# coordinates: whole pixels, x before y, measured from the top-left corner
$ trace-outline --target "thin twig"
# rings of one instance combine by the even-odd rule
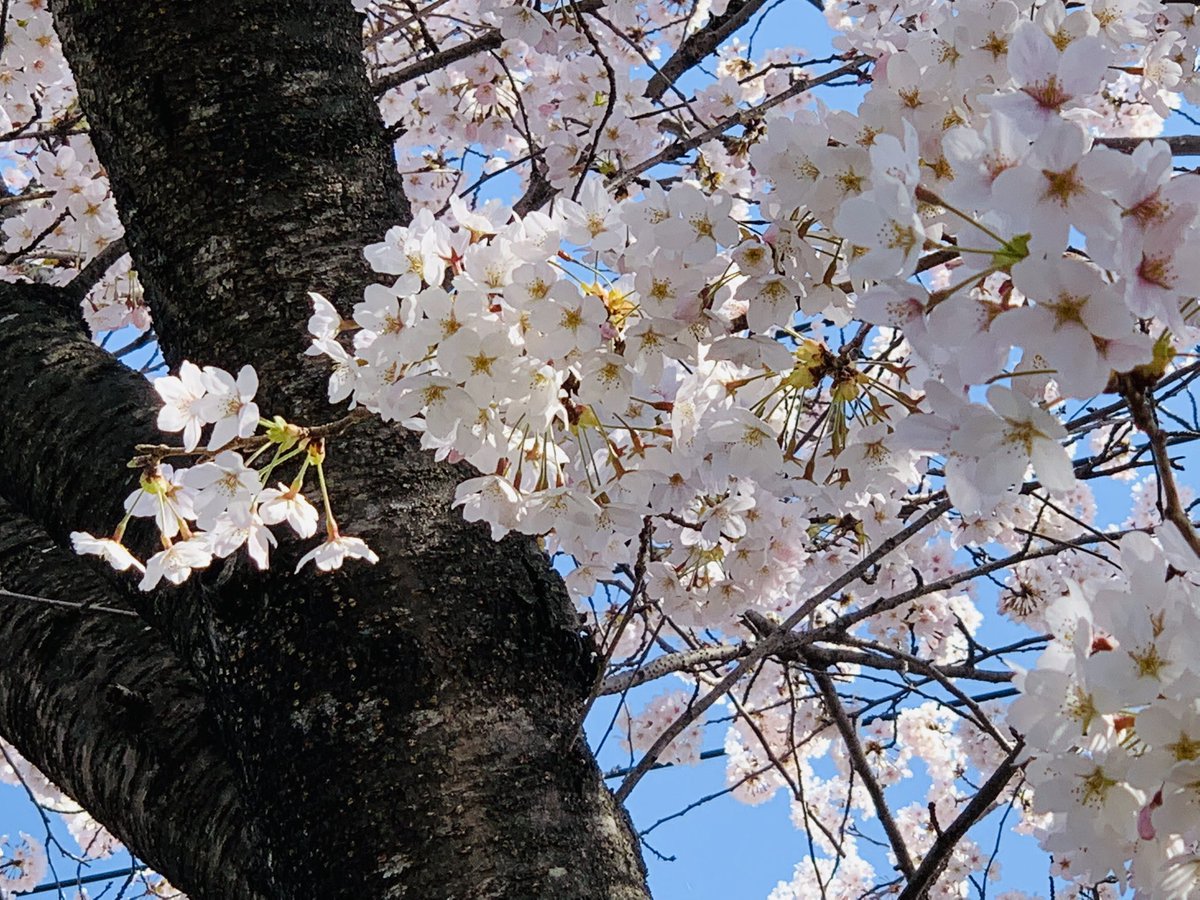
[[[789,639],[791,630],[827,600],[871,570],[875,564],[940,517],[952,507],[949,501],[944,501],[931,509],[883,542],[854,566],[800,606],[775,633],[756,644],[747,656],[713,688],[693,704],[663,732],[619,787],[615,794],[617,801],[624,801],[632,790],[671,742],[743,677],[763,660],[779,651]]]
[[[138,613],[128,610],[120,609],[102,605],[62,600],[15,592],[0,588],[0,598],[14,599],[35,602],[40,604],[86,611],[94,611],[135,618],[139,618]]]
[[[192,450],[170,445],[142,444],[135,445],[136,455],[127,464],[129,468],[150,468],[168,458],[183,457],[195,457],[202,458],[213,457],[226,450],[244,450],[257,449],[270,443],[270,437],[264,434],[241,438],[236,438],[219,448],[214,449],[196,448]],[[359,407],[341,418],[320,426],[306,427],[295,426],[294,437],[298,440],[315,440],[335,435],[353,425],[370,417],[371,413],[364,407]]]
[[[1160,507],[1163,517],[1174,524],[1195,554],[1200,558],[1200,538],[1193,527],[1180,497],[1173,473],[1173,465],[1168,451],[1166,435],[1159,426],[1153,404],[1152,395],[1135,385],[1129,385],[1122,393],[1128,404],[1134,423],[1149,439],[1161,493]]]
[[[710,128],[684,140],[675,141],[653,156],[620,173],[609,185],[610,189],[618,188],[628,183],[642,173],[661,163],[673,160],[730,129],[753,121],[770,109],[813,88],[847,74],[858,71],[859,67],[872,60],[866,56],[856,56],[846,64],[821,76],[801,79],[783,91],[755,106],[735,113]]]
[[[1095,143],[1125,153],[1132,153],[1138,146],[1151,141],[1164,141],[1169,147],[1173,156],[1193,156],[1200,155],[1200,135],[1173,135],[1154,137],[1100,137],[1095,139]]]

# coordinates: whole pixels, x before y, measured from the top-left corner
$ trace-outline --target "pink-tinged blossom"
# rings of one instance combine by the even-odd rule
[[[244,546],[258,569],[263,570],[268,567],[269,548],[276,545],[276,539],[259,515],[248,503],[237,503],[222,513],[205,536],[213,555],[224,559]]]
[[[221,449],[237,437],[250,437],[258,427],[259,413],[258,408],[253,399],[258,387],[257,374],[252,366],[246,365],[240,370],[236,379],[226,371],[211,366],[204,369],[205,383],[209,393],[200,401],[200,407],[206,420],[214,423],[208,446],[210,450]]]
[[[184,470],[177,471],[170,464],[161,464],[155,474],[143,478],[141,486],[127,497],[124,504],[125,511],[134,517],[153,517],[159,530],[166,539],[173,539],[180,533],[181,524],[195,519],[194,492],[183,484]]]
[[[341,316],[329,301],[319,293],[309,292],[309,297],[313,305],[313,312],[308,321],[307,329],[316,341],[333,340],[339,332],[341,327]],[[309,355],[315,355],[311,346],[308,351]]]
[[[1200,282],[1200,241],[1194,231],[1195,209],[1185,206],[1172,213],[1160,224],[1148,231],[1143,241],[1141,251],[1123,267],[1125,300],[1131,311],[1139,317],[1160,319],[1178,334],[1187,334],[1187,325],[1180,312],[1181,302],[1192,294],[1194,285]]]
[[[628,732],[627,745],[633,750],[643,752],[649,749],[666,729],[688,709],[691,695],[681,690],[658,695],[641,712],[630,719],[627,725]],[[703,735],[701,722],[695,721],[671,742],[664,756],[660,757],[663,761],[681,765],[691,765],[699,762],[700,743]]]
[[[1060,442],[1066,437],[1066,430],[1058,419],[1010,389],[994,384],[987,392],[987,399],[997,417],[977,417],[970,426],[956,437],[956,447],[980,461],[976,474],[980,487],[986,492],[997,494],[1023,482],[1026,468],[1032,463],[1036,478],[1051,491],[1068,490],[1076,484],[1070,457]]]
[[[1025,159],[1018,165],[1007,169],[996,178],[993,187],[993,204],[1006,218],[1013,233],[1030,232],[1037,246],[1045,252],[1057,253],[1066,248],[1070,229],[1074,227],[1086,235],[1111,233],[1118,227],[1119,211],[1111,198],[1100,192],[1099,186],[1106,181],[1109,157],[1102,153],[1089,153],[1092,141],[1081,125],[1056,118],[1047,123]]]
[[[193,492],[193,505],[198,526],[203,529],[211,528],[218,516],[237,503],[248,502],[260,491],[261,483],[257,471],[247,466],[240,455],[233,451],[224,451],[216,456],[212,461],[201,463],[182,472],[182,483]]]
[[[910,275],[914,271],[925,243],[925,230],[917,213],[915,203],[907,188],[898,181],[884,180],[871,191],[844,201],[833,226],[852,246],[848,255],[850,270],[860,277],[879,279]]]
[[[942,190],[947,200],[970,209],[986,210],[992,206],[993,185],[1002,174],[1018,165],[1030,151],[1028,137],[1016,127],[1012,120],[1000,114],[987,117],[981,129],[960,126],[949,130],[942,139],[942,147],[946,160],[953,170],[954,176]]]
[[[1060,115],[1080,106],[1087,97],[1099,88],[1112,55],[1095,36],[1086,36],[1073,39],[1061,52],[1039,24],[1024,19],[1018,23],[1008,47],[1008,66],[1017,90],[988,97],[992,109],[1013,118],[1021,130],[1035,136],[1048,124],[1059,119]]]
[[[0,892],[7,896],[25,893],[31,890],[39,884],[49,870],[48,858],[42,844],[30,835],[20,831],[19,842],[12,841],[7,834],[0,836]]]
[[[1088,253],[1104,267],[1128,271],[1138,265],[1149,236],[1177,213],[1194,215],[1200,204],[1200,177],[1193,174],[1175,176],[1173,155],[1168,145],[1161,141],[1140,142],[1130,156],[1103,148],[1094,148],[1090,155],[1107,158],[1108,170],[1098,187],[1112,197],[1119,211],[1119,229],[1088,235]]]
[[[467,479],[456,488],[453,506],[463,508],[463,516],[468,521],[486,521],[490,526],[493,540],[498,540],[511,530],[517,527],[523,511],[523,503],[520,495],[507,479],[494,475]]]
[[[1136,324],[1116,289],[1103,281],[1098,270],[1081,260],[1063,260],[1055,264],[1037,260],[1019,268],[1013,280],[1032,303],[1003,313],[992,328],[994,333],[1042,356],[1054,370],[1053,375],[1064,395],[1084,398],[1103,391],[1113,371],[1124,372],[1149,361],[1152,353],[1152,339],[1134,328]]]

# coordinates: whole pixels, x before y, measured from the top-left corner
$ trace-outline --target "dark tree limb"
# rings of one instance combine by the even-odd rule
[[[712,17],[704,26],[683,41],[676,50],[650,79],[647,86],[646,97],[658,101],[682,75],[708,58],[720,44],[749,21],[765,4],[768,0],[732,0],[721,15]]]
[[[70,610],[0,595],[0,734],[150,864],[199,900],[266,899],[265,868],[231,768],[219,745],[199,687],[157,637],[137,619],[116,616],[93,609]],[[117,609],[125,602],[73,555],[56,547],[33,523],[0,500],[0,585],[13,592],[35,592],[84,604]],[[144,712],[124,700],[129,695],[144,700]],[[191,843],[194,853],[179,854],[178,847]]]
[[[395,71],[379,77],[372,85],[373,92],[380,96],[388,91],[401,86],[413,80],[439,71],[446,66],[469,58],[474,55],[498,48],[504,41],[499,29],[488,29],[475,37],[450,46]]]
[[[0,371],[7,386],[0,395],[0,492],[63,544],[71,531],[84,530],[99,534],[111,531],[123,513],[122,500],[137,484],[137,474],[125,467],[135,444],[162,438],[154,423],[159,403],[152,386],[88,339],[73,292],[40,284],[0,284]]]
[[[1004,760],[975,794],[950,825],[942,830],[930,851],[926,853],[915,873],[913,873],[898,900],[924,900],[945,869],[957,844],[978,821],[988,814],[993,804],[1018,770],[1017,760],[1025,746],[1019,738]]]
[[[834,722],[847,750],[850,764],[863,783],[867,791],[896,858],[896,867],[910,880],[915,871],[906,843],[894,819],[882,788],[872,771],[857,733],[857,729],[842,705],[832,681],[827,672],[817,669],[811,674],[818,686],[827,712]]]

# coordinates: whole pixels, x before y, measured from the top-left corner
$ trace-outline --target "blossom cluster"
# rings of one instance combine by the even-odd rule
[[[1166,372],[1175,349],[1193,343],[1200,178],[1174,173],[1169,145],[1146,140],[1130,155],[1105,145],[1107,135],[1151,136],[1195,84],[1196,33],[1185,13],[1141,3],[929,2],[888,5],[831,4],[847,52],[872,59],[871,86],[856,113],[811,104],[773,107],[740,141],[701,147],[681,179],[635,179],[665,140],[638,124],[608,136],[595,120],[652,122],[644,93],[619,81],[612,90],[577,24],[514,8],[503,15],[501,31],[520,51],[483,61],[461,81],[454,70],[399,89],[390,103],[416,107],[420,126],[472,107],[470,142],[487,146],[491,108],[550,93],[537,115],[557,116],[562,80],[530,78],[552,48],[593,59],[595,78],[574,97],[575,123],[546,129],[544,177],[563,193],[549,209],[517,212],[497,201],[470,205],[444,182],[410,225],[393,228],[366,256],[385,282],[368,287],[349,323],[321,297],[314,298],[313,350],[332,359],[331,401],[350,400],[421,433],[424,446],[481,472],[458,488],[457,504],[499,537],[512,529],[536,536],[577,562],[567,583],[581,600],[614,570],[645,569],[641,591],[667,622],[693,633],[742,634],[746,609],[786,618],[805,600],[804,585],[827,583],[899,528],[924,483],[941,479],[956,513],[887,558],[872,584],[813,611],[816,626],[901,592],[965,569],[955,550],[1020,543],[1020,528],[1075,539],[1092,503],[1070,448],[1088,430],[1067,421],[1065,412],[1135,376],[1152,381]],[[936,591],[865,618],[854,635],[941,664],[963,660],[982,617],[970,591]],[[1015,565],[1001,601],[1001,612],[1036,627],[1056,596],[1104,583],[1101,560],[1065,554]],[[735,740],[730,771],[760,796],[783,783],[754,769],[770,756],[745,749],[780,734],[812,753],[833,743],[794,734],[794,701],[771,730],[771,714],[754,710],[754,740]],[[645,747],[667,726],[683,695],[667,692],[631,721],[630,746]],[[702,103],[728,97],[725,115],[756,103],[742,80],[724,71]],[[649,627],[621,631],[615,658],[634,658]],[[951,807],[958,796],[953,779],[940,781],[934,802]],[[680,761],[695,757],[696,736],[670,749]],[[981,772],[998,763],[995,743],[974,761]],[[920,806],[909,814],[912,846],[924,822]],[[944,745],[921,756],[927,766],[944,762]]]
[[[1113,875],[1146,898],[1193,897],[1200,888],[1200,819],[1196,786],[1200,779],[1200,677],[1189,638],[1200,625],[1200,561],[1170,525],[1163,533],[1161,546],[1143,533],[1131,533],[1121,541],[1120,569],[1089,595],[1072,582],[1070,592],[1048,607],[1045,617],[1054,638],[1034,668],[1018,677],[1022,695],[1011,707],[1008,721],[1026,734],[1033,760],[1026,767],[1044,846],[1053,851],[1068,873],[1081,881],[1100,882]]]
[[[416,206],[438,211],[455,195],[462,195],[511,170],[519,174],[526,189],[532,185],[532,160],[541,160],[541,176],[551,186],[571,194],[589,168],[609,175],[651,156],[663,144],[662,117],[649,95],[646,64],[660,65],[683,40],[703,26],[706,13],[720,14],[724,3],[701,2],[693,16],[680,16],[676,4],[660,1],[608,3],[602,18],[578,17],[569,3],[547,4],[542,10],[501,0],[475,3],[450,2],[445,22],[464,21],[475,24],[475,36],[497,30],[502,41],[494,53],[481,53],[450,63],[423,77],[404,80],[382,96],[380,106],[385,122],[401,135],[395,144],[407,196]],[[721,48],[714,62],[716,78],[689,97],[676,115],[690,128],[727,120],[746,108],[793,86],[793,68],[803,57],[799,47],[774,47],[762,54],[761,65],[751,63],[747,47],[736,38]],[[411,59],[410,36],[396,31],[384,13],[366,29],[366,58],[382,80],[403,71]],[[716,137],[699,148],[709,178],[732,188],[749,182],[746,169]],[[434,34],[442,48],[470,39],[473,34],[457,27],[435,28]],[[778,104],[781,110],[796,110],[804,100],[799,97]],[[466,167],[470,156],[484,160],[477,171]],[[593,42],[603,47],[603,59],[595,50]]]
[[[18,841],[12,841],[8,835],[0,835],[0,898],[8,898],[31,889],[39,883],[49,869],[44,847],[33,837],[21,831]]]
[[[152,591],[163,579],[178,586],[194,572],[243,548],[258,569],[268,568],[270,550],[278,541],[269,526],[285,524],[301,539],[317,534],[319,513],[301,491],[310,465],[317,470],[324,511],[326,539],[298,560],[296,572],[311,561],[323,572],[338,568],[350,557],[376,562],[378,558],[362,539],[342,534],[334,518],[324,480],[324,441],[282,419],[262,420],[254,399],[259,383],[253,367],[245,365],[236,377],[218,367],[199,367],[185,360],[178,375],[156,379],[154,387],[164,402],[156,424],[167,433],[183,432],[183,447],[149,448],[137,489],[125,499],[126,514],[110,537],[97,538],[86,532],[72,532],[72,542],[77,553],[99,556],[119,571],[134,569],[142,573],[139,588]],[[123,543],[126,527],[132,518],[153,519],[162,547],[143,563]],[[277,469],[300,456],[301,466],[291,483],[268,486]],[[168,456],[201,456],[195,465],[178,468],[159,460]],[[206,451],[196,451],[205,429],[211,427]],[[258,459],[266,460],[260,469],[253,468]]]
[[[5,203],[0,230],[0,280],[23,278],[55,284],[66,284],[87,264],[124,235],[114,197],[82,122],[75,86],[45,4],[42,0],[15,0],[6,8],[4,64],[0,71],[0,193]],[[140,285],[127,260],[118,261],[90,288],[81,306],[84,317],[95,334],[129,326],[144,330],[151,324]]]

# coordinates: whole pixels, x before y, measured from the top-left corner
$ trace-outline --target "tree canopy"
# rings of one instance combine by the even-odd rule
[[[751,805],[785,793],[806,850],[772,898],[983,897],[998,878],[995,823],[1036,839],[1053,861],[1043,884],[1061,896],[1200,896],[1200,670],[1188,641],[1200,626],[1200,545],[1184,463],[1200,426],[1194,398],[1200,179],[1177,160],[1200,151],[1200,138],[1172,132],[1200,97],[1195,6],[1146,0],[920,0],[786,4],[752,0],[514,2],[3,0],[0,9],[0,373],[0,775],[66,816],[86,858],[124,846],[190,898],[647,897],[643,825],[623,805],[657,766],[723,765],[729,794]],[[0,841],[0,895],[37,887],[48,860],[36,834]],[[607,788],[582,728],[588,714],[606,702],[630,760]],[[763,36],[784,16],[833,28],[830,52],[804,50],[805,33]]]

